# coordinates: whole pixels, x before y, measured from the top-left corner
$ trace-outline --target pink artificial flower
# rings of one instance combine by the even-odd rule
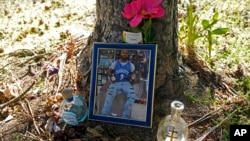
[[[130,3],[125,5],[123,11],[125,12],[122,12],[123,17],[128,18],[126,19],[130,19],[134,17],[137,13],[138,9],[137,5],[135,1],[133,1]]]
[[[158,18],[163,17],[165,13],[163,8],[159,5],[162,3],[162,0],[139,0],[137,1],[142,1],[141,4],[142,2],[141,9],[142,9],[141,11],[143,14],[145,10],[146,12],[144,16],[144,18]]]
[[[125,5],[124,9],[123,11],[125,12],[122,12],[123,17],[128,18],[126,19],[131,19],[130,23],[129,23],[131,27],[136,27],[141,22],[142,18],[142,16],[138,14],[138,10],[139,12],[137,1],[133,1],[130,3]]]
[[[163,8],[159,5],[162,3],[162,0],[135,0],[130,3],[125,5],[122,15],[124,15],[122,16],[128,19],[131,19],[129,23],[131,27],[136,27],[141,23],[142,19],[153,18],[159,18],[163,16],[164,16],[165,13]]]

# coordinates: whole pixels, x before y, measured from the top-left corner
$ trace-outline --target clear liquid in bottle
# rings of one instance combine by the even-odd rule
[[[182,102],[178,101],[173,101],[171,104],[171,115],[166,116],[160,123],[158,127],[157,138],[158,141],[187,141],[188,135],[188,127],[186,122],[181,117],[182,112],[184,108],[184,104]]]

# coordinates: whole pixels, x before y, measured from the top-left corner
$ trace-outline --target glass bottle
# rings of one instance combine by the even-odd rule
[[[85,100],[82,96],[73,94],[73,90],[70,88],[65,88],[62,93],[63,99],[64,99],[61,105],[61,116],[63,121],[67,124],[75,126],[78,125],[79,122],[83,122],[85,121],[87,117],[88,111],[87,105]]]
[[[184,104],[182,102],[178,101],[173,101],[171,104],[171,115],[166,116],[160,123],[158,127],[157,138],[158,141],[187,141],[188,135],[188,126],[186,122],[181,117],[182,112],[184,108]]]

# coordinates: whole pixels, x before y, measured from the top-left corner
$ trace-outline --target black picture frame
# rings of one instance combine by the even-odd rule
[[[128,125],[145,127],[152,128],[152,123],[154,91],[155,72],[156,67],[157,49],[157,44],[136,44],[114,43],[107,43],[95,42],[93,45],[92,66],[91,77],[90,98],[89,107],[89,120],[94,120]],[[119,52],[122,50],[128,50],[129,54],[129,62],[134,64],[135,68],[136,79],[133,80],[132,87],[121,88],[121,91],[112,94],[113,100],[111,106],[103,105],[106,101],[107,92],[110,86],[117,82],[113,82],[111,77],[107,74],[111,63],[118,60]],[[133,103],[130,109],[130,111],[125,109],[123,105],[127,105],[128,100],[132,100],[129,96],[128,91],[134,92],[135,96],[134,102],[129,103]],[[109,109],[108,115],[104,115],[103,109]],[[124,117],[125,111],[129,111],[129,117]]]

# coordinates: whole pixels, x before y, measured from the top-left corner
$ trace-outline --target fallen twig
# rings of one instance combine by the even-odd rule
[[[59,78],[58,86],[56,92],[56,94],[59,90],[61,86],[62,82],[63,73],[65,64],[67,57],[67,53],[65,53],[61,55],[60,58],[60,65],[58,74]]]
[[[8,105],[14,102],[15,102],[28,92],[33,86],[35,84],[35,80],[23,93],[19,95],[15,98],[12,99],[7,102],[0,105],[0,109],[2,109]]]
[[[28,69],[26,73],[20,77],[18,78],[21,79],[28,75],[30,76],[34,76],[35,74],[32,72],[31,65],[28,65]]]
[[[23,91],[23,90],[21,86],[20,87],[20,82],[18,82],[17,78],[15,76],[12,72],[11,70],[10,72],[12,75],[12,80],[16,83],[17,87],[21,90],[22,93]],[[15,95],[17,95],[16,93]]]
[[[37,131],[39,135],[40,133],[40,131],[36,123],[36,121],[34,115],[34,114],[30,105],[29,101],[26,99],[24,100],[27,102],[29,111],[32,117],[35,128]]]
[[[1,127],[0,130],[1,128],[0,133],[0,138],[4,137],[6,135],[10,134],[12,131],[12,129],[16,128],[20,125],[24,124],[26,122],[20,122],[16,124],[15,125],[7,126],[8,127],[3,130]],[[2,124],[1,122],[0,125],[2,127],[6,127],[4,124],[6,123]]]
[[[43,54],[35,54],[35,55],[29,58],[23,62],[22,62],[19,64],[18,65],[20,66],[28,63],[29,61],[37,59],[45,58],[45,55]]]
[[[213,114],[222,108],[222,107],[219,108],[213,111],[206,114],[200,118],[189,124],[188,127],[189,127],[197,123],[198,122],[204,121],[205,120],[211,117],[212,113]]]
[[[226,83],[222,82],[221,86],[222,84],[227,90],[230,94],[235,95],[239,95],[237,93],[233,88],[229,87]]]
[[[31,138],[39,141],[44,141],[30,132],[27,131],[25,132],[31,136],[25,135],[23,135],[23,136]]]
[[[22,134],[20,135],[26,138],[29,138],[33,140],[39,140],[37,138],[32,136],[33,135],[24,135]]]
[[[2,67],[1,70],[2,70],[6,69],[4,68],[14,63],[20,62],[18,61],[20,60],[16,60],[11,62],[10,62]],[[1,56],[0,55],[0,57],[1,57]]]
[[[204,140],[207,136],[217,128],[225,121],[233,115],[237,110],[237,109],[233,111],[230,115],[223,119],[220,123],[213,127],[209,129],[208,130],[206,133],[196,140],[196,141],[200,141]]]
[[[32,118],[28,109],[27,108],[27,107],[24,103],[20,101],[20,104],[24,111],[24,114],[27,115],[28,118]]]
[[[90,65],[88,69],[83,75],[84,77],[88,75],[90,73],[92,66]]]

